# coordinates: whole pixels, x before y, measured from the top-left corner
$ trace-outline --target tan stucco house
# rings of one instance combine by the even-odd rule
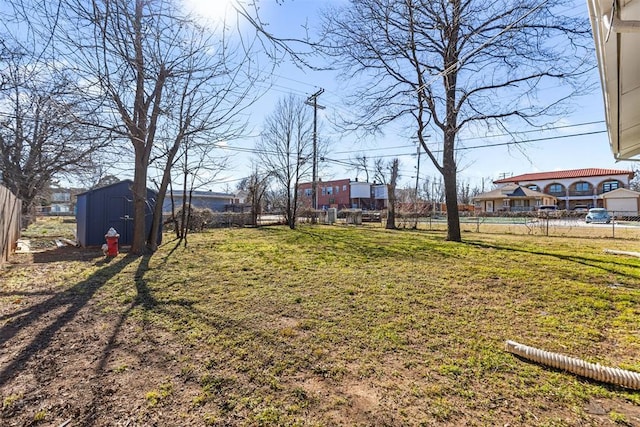
[[[627,170],[592,168],[565,170],[531,173],[504,178],[494,181],[494,185],[518,185],[556,197],[559,209],[574,210],[577,206],[596,207],[602,207],[602,195],[615,190],[623,188],[628,189],[635,172]]]
[[[556,205],[558,201],[556,197],[515,184],[506,184],[496,189],[473,197],[473,201],[476,211],[483,212],[502,212],[506,211],[513,212],[526,212],[536,210],[539,206],[546,205]]]

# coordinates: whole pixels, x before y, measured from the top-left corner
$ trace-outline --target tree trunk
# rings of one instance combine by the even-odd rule
[[[183,172],[184,174],[183,178],[182,201],[181,215],[180,226],[180,239],[184,239],[186,236],[187,230],[186,232],[187,212],[187,182],[188,176],[186,167],[187,163],[187,159],[185,157],[185,168]]]
[[[167,189],[171,180],[171,171],[179,146],[176,142],[168,153],[167,158],[167,163],[163,172],[162,180],[158,192],[154,208],[151,229],[149,239],[149,247],[151,251],[156,252],[158,245],[158,237],[160,234],[160,228],[162,224],[163,214],[163,205]],[[175,140],[178,141],[182,141],[181,136]]]
[[[299,181],[297,177],[293,186],[294,189],[293,194],[291,212],[292,210],[292,215],[293,219],[292,224],[290,227],[292,230],[295,229],[296,225],[296,221],[298,212],[298,198],[297,194],[298,190],[298,185]]]
[[[457,242],[461,242],[461,236],[457,198],[457,169],[454,156],[453,141],[453,133],[445,133],[445,137],[443,159],[443,173],[445,192],[445,199],[447,210],[447,240]]]
[[[159,243],[158,241],[158,237],[160,233],[160,228],[162,224],[163,212],[163,205],[165,197],[169,179],[167,179],[165,183],[165,179],[163,176],[163,180],[158,191],[154,207],[152,220],[148,246],[151,251],[154,252],[156,251]]]
[[[146,223],[145,216],[146,212],[147,192],[146,184],[147,178],[147,166],[143,159],[137,159],[140,157],[136,151],[136,158],[134,179],[132,191],[133,197],[133,218],[134,222],[131,254],[141,255],[146,252]]]
[[[290,187],[290,185],[288,189],[287,187],[287,206],[286,210],[287,214],[287,221],[288,225],[291,230],[295,229],[295,210],[293,204]]]
[[[390,183],[387,187],[388,189],[388,216],[386,224],[386,229],[396,229],[395,214],[396,197],[395,196],[396,185],[398,174],[398,160],[397,158],[392,161],[392,169]]]

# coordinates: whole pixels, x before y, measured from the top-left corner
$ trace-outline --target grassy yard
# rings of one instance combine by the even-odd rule
[[[640,259],[604,254],[603,249],[640,250],[639,241],[464,233],[464,244],[447,242],[439,231],[389,231],[373,227],[303,226],[294,232],[284,227],[215,230],[190,236],[187,248],[167,240],[154,256],[135,258],[122,254],[108,263],[100,257],[43,261],[18,259],[0,274],[0,354],[12,345],[17,356],[0,359],[0,369],[12,362],[12,372],[0,371],[4,420],[84,421],[88,409],[78,403],[75,412],[52,405],[18,405],[30,396],[38,381],[21,378],[38,356],[27,354],[30,340],[15,344],[22,325],[16,313],[48,302],[29,298],[43,282],[52,299],[80,295],[77,310],[32,351],[44,353],[81,317],[95,334],[99,357],[85,366],[94,380],[111,386],[111,394],[91,389],[92,425],[175,425],[293,425],[308,426],[503,425],[570,426],[595,425],[640,425],[640,393],[592,381],[521,360],[503,350],[507,339],[610,366],[640,371]],[[65,306],[61,303],[51,310],[45,329]],[[64,388],[74,386],[69,377]]]

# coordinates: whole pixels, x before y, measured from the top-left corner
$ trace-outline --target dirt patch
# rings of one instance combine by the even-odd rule
[[[66,261],[94,263],[125,262],[105,259],[99,250],[66,247],[13,256],[9,269],[18,270],[34,279],[17,289],[0,288],[0,296],[4,303],[0,305],[0,395],[2,402],[0,413],[0,426],[52,425],[61,426],[202,425],[202,416],[184,417],[186,413],[197,413],[190,403],[197,390],[184,381],[178,361],[184,351],[167,332],[130,318],[128,314],[134,303],[119,313],[102,311],[99,300],[93,297],[106,278],[82,281],[71,289],[48,284],[46,278],[58,273]],[[170,402],[172,410],[165,409]]]

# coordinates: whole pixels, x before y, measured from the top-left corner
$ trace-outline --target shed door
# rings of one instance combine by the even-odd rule
[[[120,234],[119,243],[125,245],[129,245],[132,243],[133,231],[133,211],[132,200],[131,200],[124,196],[108,196],[107,203],[107,223],[108,227],[112,227]]]

